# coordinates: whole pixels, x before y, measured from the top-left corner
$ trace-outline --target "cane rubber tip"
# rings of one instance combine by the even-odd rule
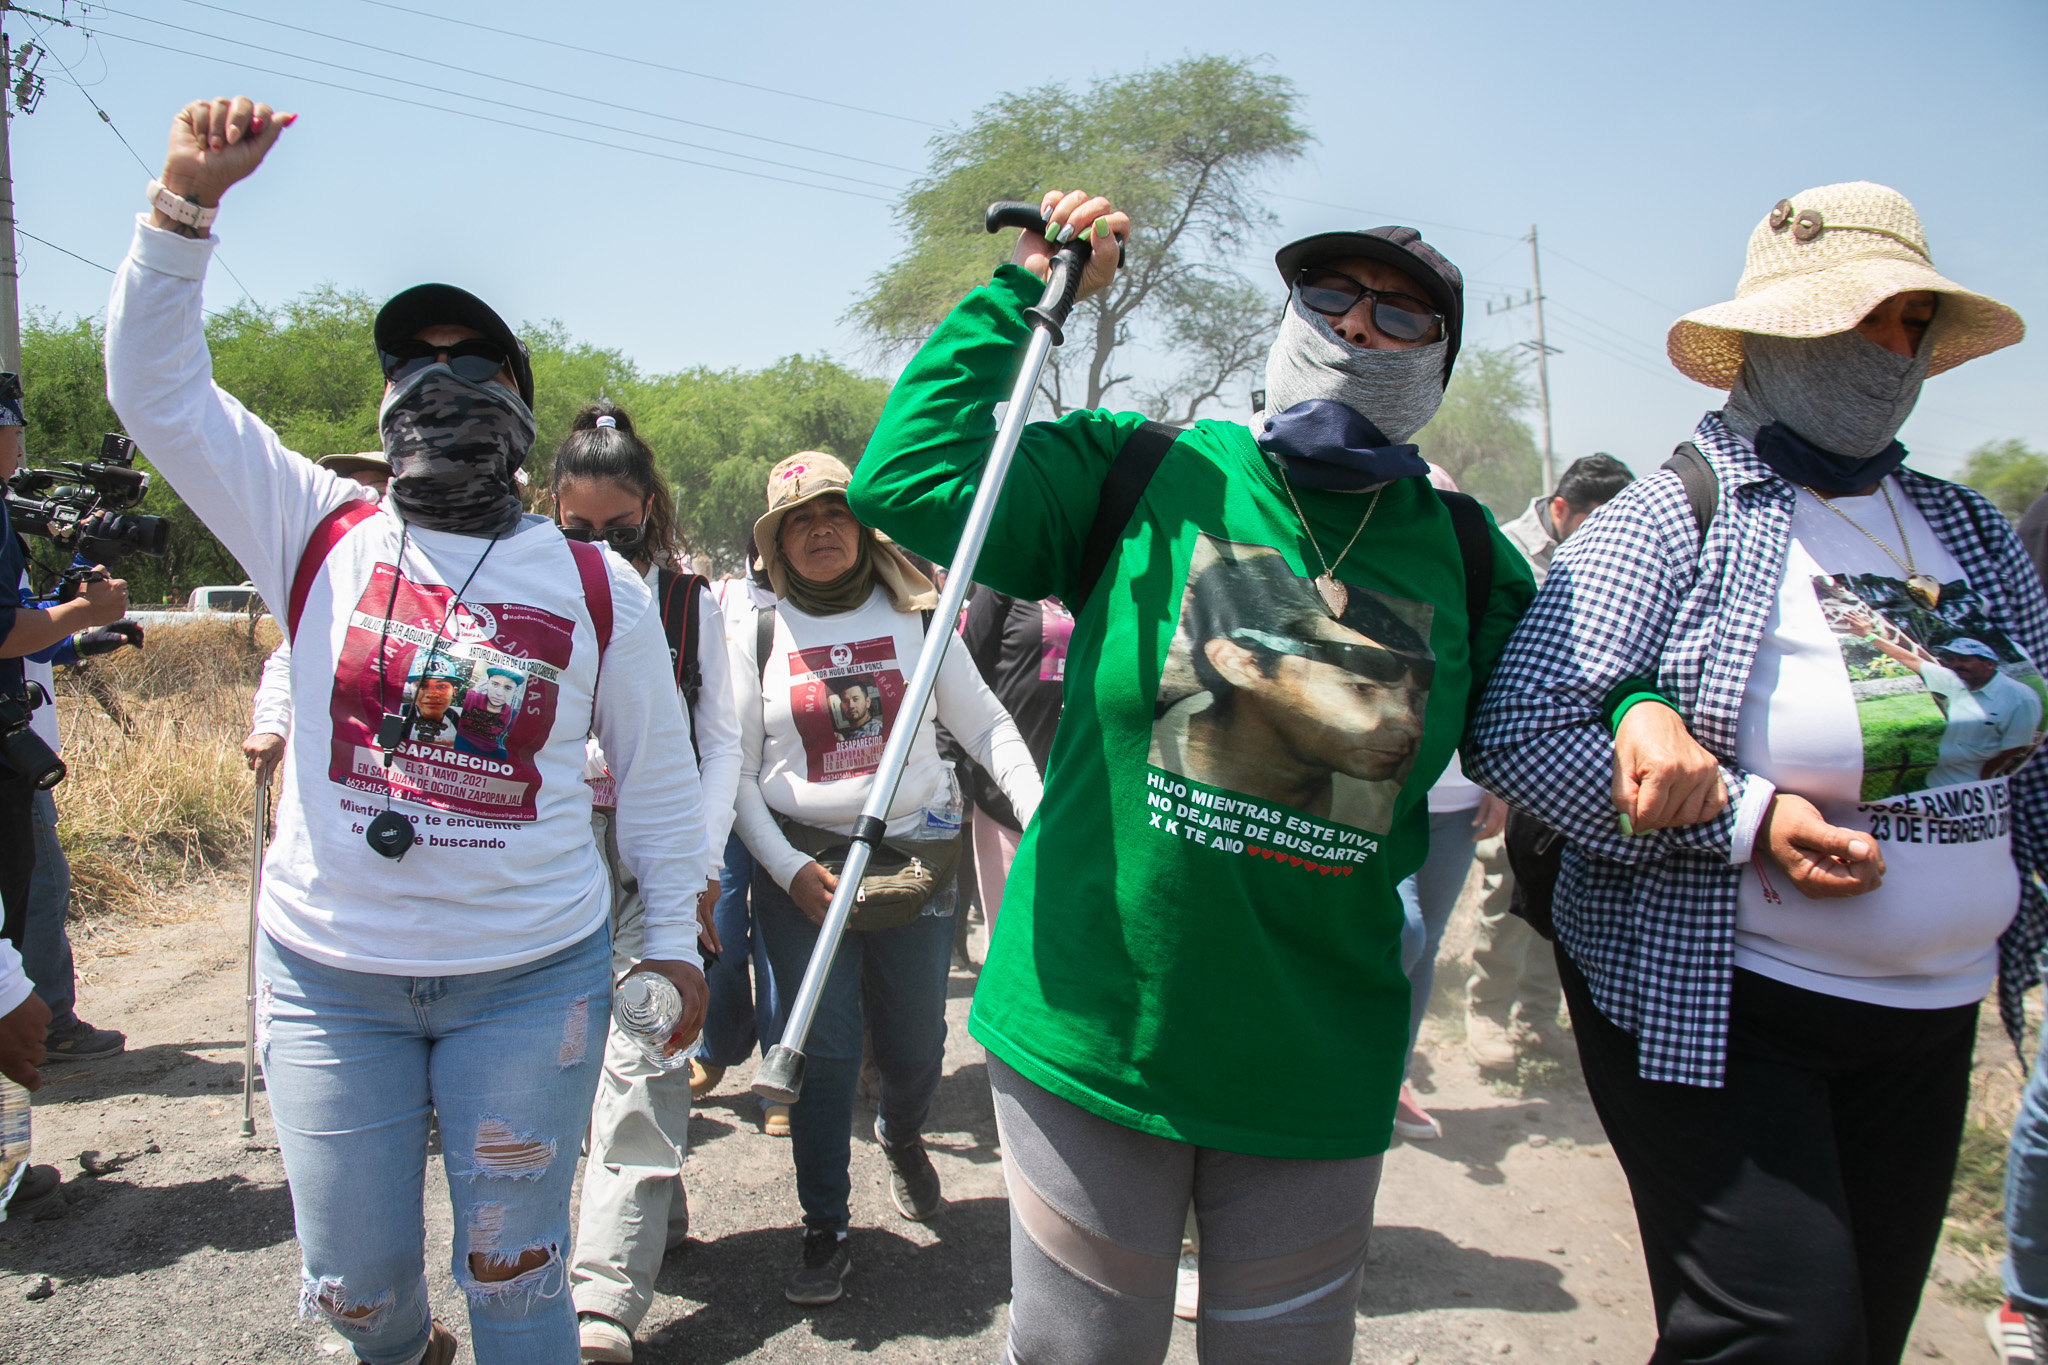
[[[241,1125],[240,1132],[240,1136],[247,1138],[254,1136],[255,1130],[253,1122],[249,1121],[244,1121]]]
[[[802,1088],[805,1059],[802,1053],[778,1044],[770,1049],[758,1069],[751,1087],[753,1093],[772,1103],[793,1104],[799,1099]]]

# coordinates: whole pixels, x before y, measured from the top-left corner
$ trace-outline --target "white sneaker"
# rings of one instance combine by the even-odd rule
[[[578,1326],[579,1330],[580,1359],[585,1362],[607,1362],[616,1365],[628,1365],[633,1359],[633,1338],[623,1325],[608,1317],[593,1313],[579,1314]]]
[[[1199,1287],[1198,1263],[1195,1253],[1184,1250],[1180,1255],[1177,1273],[1174,1312],[1175,1317],[1184,1320],[1195,1320],[1198,1315]]]
[[[1408,1084],[1404,1083],[1400,1089],[1393,1125],[1396,1134],[1409,1141],[1425,1141],[1439,1139],[1444,1135],[1441,1124],[1420,1105]]]

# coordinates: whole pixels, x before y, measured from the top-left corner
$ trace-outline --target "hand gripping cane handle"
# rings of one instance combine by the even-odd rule
[[[1045,328],[1056,346],[1063,343],[1063,326],[1076,299],[1079,285],[1092,254],[1093,243],[1086,239],[1077,239],[1057,248],[1053,257],[1044,294],[1039,304],[1026,310],[1026,319]],[[1038,206],[1024,201],[1000,201],[990,205],[985,213],[985,227],[991,233],[1011,228],[1044,233],[1048,225]],[[1124,264],[1124,244],[1118,242],[1118,268]]]

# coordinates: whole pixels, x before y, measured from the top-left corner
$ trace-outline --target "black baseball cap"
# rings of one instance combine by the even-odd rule
[[[1337,259],[1362,256],[1399,268],[1424,290],[1430,303],[1445,317],[1446,352],[1442,376],[1447,384],[1461,343],[1463,308],[1463,282],[1460,270],[1428,243],[1412,227],[1382,226],[1369,229],[1334,231],[1315,234],[1287,244],[1276,253],[1275,261],[1285,285],[1291,290],[1302,269]]]
[[[503,319],[478,297],[456,286],[440,283],[415,285],[390,298],[380,310],[373,327],[374,345],[381,351],[392,351],[394,344],[410,340],[420,331],[433,325],[455,325],[469,327],[506,350],[519,394],[530,410],[535,399],[529,351]]]

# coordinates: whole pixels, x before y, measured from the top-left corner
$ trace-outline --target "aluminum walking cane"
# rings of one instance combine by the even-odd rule
[[[240,1133],[245,1138],[254,1137],[253,1108],[253,1085],[257,984],[254,958],[257,945],[259,903],[266,830],[269,815],[270,769],[258,769],[253,804],[251,855],[252,859],[248,925],[248,945],[245,986],[245,1050],[242,1101],[243,1106]]]
[[[848,854],[802,982],[793,999],[780,1042],[768,1051],[750,1088],[772,1103],[793,1104],[801,1094],[807,1037],[872,852],[885,833],[888,814],[905,769],[913,740],[932,700],[940,665],[947,650],[1006,476],[1018,446],[1049,351],[1063,341],[1063,325],[1075,301],[1081,278],[1092,253],[1090,241],[1078,239],[1056,247],[1042,301],[1025,312],[1032,329],[1022,366],[963,530],[925,641],[878,766],[868,799],[854,826]],[[984,221],[990,233],[1009,228],[1043,230],[1046,221],[1038,205],[1014,201],[991,204]]]

